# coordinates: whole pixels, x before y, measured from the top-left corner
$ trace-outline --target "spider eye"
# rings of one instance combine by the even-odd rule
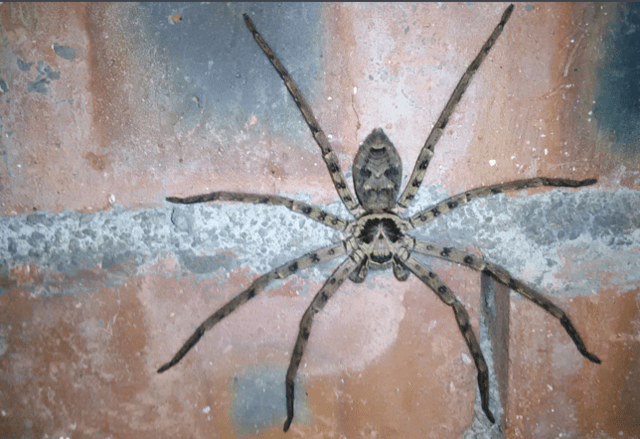
[[[392,254],[390,253],[384,253],[386,254],[378,255],[373,255],[371,256],[371,260],[379,264],[383,264],[388,261],[392,259]]]

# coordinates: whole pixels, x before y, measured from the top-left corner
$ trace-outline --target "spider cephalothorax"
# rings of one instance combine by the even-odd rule
[[[413,252],[461,264],[486,274],[532,301],[558,319],[582,355],[594,363],[600,363],[599,358],[587,350],[580,336],[566,314],[549,300],[509,274],[505,269],[451,247],[444,247],[414,239],[407,232],[476,198],[486,197],[507,191],[539,186],[576,187],[593,185],[596,179],[576,180],[540,177],[473,189],[454,196],[407,218],[403,214],[414,198],[422,182],[437,141],[441,136],[453,111],[475,73],[501,33],[513,10],[510,5],[479,53],[463,75],[425,142],[403,192],[401,194],[402,168],[399,153],[381,129],[374,129],[360,146],[353,163],[354,186],[358,202],[347,186],[336,156],[328,140],[294,81],[258,32],[250,18],[245,13],[244,20],[255,39],[278,72],[310,128],[324,159],[338,195],[355,220],[348,221],[310,205],[280,196],[226,192],[216,192],[184,198],[170,197],[169,202],[188,204],[212,201],[234,201],[285,206],[291,210],[344,233],[348,236],[344,241],[312,252],[274,269],[256,279],[249,288],[236,296],[202,323],[169,362],[158,368],[159,374],[176,365],[199,340],[205,332],[240,306],[257,295],[271,281],[284,278],[302,269],[339,257],[345,257],[316,295],[302,317],[298,334],[285,380],[287,411],[284,432],[289,429],[294,413],[294,380],[308,340],[314,317],[348,277],[355,282],[363,282],[370,269],[385,269],[391,267],[396,278],[403,282],[412,273],[434,291],[442,301],[453,309],[455,318],[476,365],[483,412],[492,423],[495,419],[489,407],[489,381],[488,368],[464,307],[451,290],[426,265],[414,258]]]
[[[354,244],[354,256],[359,265],[350,276],[351,281],[360,282],[365,280],[369,268],[378,269],[383,269],[393,266],[394,276],[401,281],[408,279],[409,273],[404,267],[403,263],[409,255],[408,251],[413,249],[416,240],[404,233],[407,228],[407,222],[394,213],[371,213],[363,216],[354,223],[354,234],[352,240]]]

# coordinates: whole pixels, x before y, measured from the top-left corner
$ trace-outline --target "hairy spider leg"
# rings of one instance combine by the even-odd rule
[[[344,231],[350,223],[344,220],[339,217],[324,211],[314,206],[288,198],[274,195],[266,195],[247,193],[225,192],[213,192],[213,193],[191,196],[183,198],[175,197],[168,197],[166,200],[173,203],[186,204],[192,204],[213,201],[232,201],[257,204],[263,204],[277,206],[284,206],[294,212],[302,214],[320,223],[340,231]]]
[[[517,279],[513,278],[508,271],[501,267],[469,254],[463,252],[454,248],[437,246],[426,242],[417,241],[413,250],[419,253],[458,263],[487,274],[499,282],[522,295],[558,319],[582,355],[593,363],[600,364],[601,360],[595,355],[589,352],[586,347],[578,332],[573,325],[565,312],[548,299],[535,291]]]
[[[256,41],[277,71],[309,127],[316,142],[321,150],[323,158],[326,164],[336,189],[343,203],[350,212],[356,217],[363,213],[363,210],[347,185],[344,175],[340,167],[338,159],[331,146],[326,135],[317,121],[310,107],[293,79],[285,68],[278,59],[272,50],[258,32],[253,22],[247,14],[243,14],[246,25],[253,35]]]
[[[500,21],[473,61],[469,66],[459,81],[428,137],[419,155],[407,184],[403,192],[398,201],[398,213],[402,214],[411,203],[421,185],[429,163],[434,154],[434,148],[443,133],[451,115],[465,92],[473,76],[479,68],[485,58],[500,35],[514,8],[512,3],[504,12]]]
[[[482,408],[487,417],[491,423],[495,423],[495,419],[489,407],[489,379],[488,368],[476,337],[471,326],[469,316],[462,303],[459,302],[452,291],[428,268],[412,256],[410,256],[404,263],[408,269],[434,291],[443,302],[453,308],[457,323],[464,338],[475,363],[478,374],[477,379],[480,392]]]
[[[204,333],[239,307],[254,297],[260,292],[272,281],[278,279],[283,279],[295,273],[301,269],[310,267],[346,254],[346,243],[329,246],[309,253],[303,256],[285,264],[261,276],[253,282],[248,289],[237,295],[217,311],[203,321],[192,335],[169,362],[161,366],[157,372],[161,373],[167,370],[179,362],[187,353],[200,339]]]
[[[453,196],[414,215],[409,221],[413,228],[418,227],[430,221],[440,215],[446,213],[455,208],[465,204],[475,198],[480,198],[510,191],[542,186],[563,187],[569,187],[573,188],[592,185],[596,183],[596,179],[575,180],[552,178],[538,177],[536,178],[514,181],[506,183],[482,187],[467,191]]]
[[[358,264],[351,256],[341,263],[327,280],[321,289],[316,295],[304,314],[300,322],[300,327],[286,376],[286,394],[287,418],[284,424],[284,432],[288,431],[294,415],[294,382],[303,354],[305,348],[309,338],[314,316],[323,309],[327,302],[333,295],[348,276],[357,268]]]

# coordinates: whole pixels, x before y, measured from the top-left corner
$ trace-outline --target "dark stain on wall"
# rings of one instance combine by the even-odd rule
[[[594,110],[600,128],[611,133],[615,142],[612,148],[618,148],[621,152],[638,154],[640,138],[640,3],[625,3],[617,6],[616,15],[612,20],[603,40],[603,46],[604,56],[597,71],[596,82],[600,85]]]
[[[60,79],[60,73],[56,71],[49,66],[41,60],[39,60],[37,66],[38,74],[35,80],[29,82],[27,88],[27,92],[36,92],[41,93],[47,96],[51,95],[50,94],[50,90],[47,86],[52,80],[56,80]]]
[[[321,31],[319,18],[322,8],[319,4],[289,3],[275,4],[243,3],[213,3],[205,7],[188,3],[144,3],[143,7],[147,12],[148,34],[156,39],[158,50],[167,62],[167,73],[181,98],[183,123],[191,126],[212,124],[219,130],[229,127],[231,133],[244,129],[246,122],[253,114],[276,135],[286,132],[299,132],[306,129],[296,107],[283,86],[277,74],[246,28],[241,14],[247,13],[253,18],[257,27],[295,78],[300,88],[312,103],[317,91],[322,91],[323,71],[321,45],[316,42]],[[180,15],[180,20],[171,19]]]

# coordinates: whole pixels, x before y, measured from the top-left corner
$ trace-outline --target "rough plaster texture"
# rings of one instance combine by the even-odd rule
[[[338,261],[329,262],[275,284],[213,329],[179,365],[160,376],[155,373],[201,321],[259,275],[310,250],[338,241],[341,235],[281,208],[227,204],[172,206],[163,198],[221,190],[275,193],[314,203],[346,218],[309,131],[280,80],[243,25],[241,14],[246,11],[297,81],[336,149],[347,177],[359,143],[374,127],[383,127],[400,152],[407,177],[432,124],[460,76],[500,17],[505,5],[479,4],[382,5],[256,4],[5,4],[0,4],[0,206],[4,216],[0,221],[0,437],[282,437],[285,372],[302,312]],[[634,133],[640,116],[632,104],[638,71],[613,55],[638,40],[636,6],[521,4],[449,122],[412,212],[471,187],[540,175],[576,178],[599,177],[598,185],[580,190],[537,190],[479,200],[413,233],[417,238],[454,245],[497,262],[563,307],[603,364],[597,367],[582,358],[556,320],[529,302],[498,288],[472,271],[424,258],[467,306],[491,369],[492,407],[500,422],[491,427],[478,409],[475,368],[450,310],[413,277],[401,285],[388,273],[373,273],[361,286],[347,282],[317,318],[299,375],[295,418],[289,437],[467,437],[472,438],[639,437],[640,278],[640,165]]]

